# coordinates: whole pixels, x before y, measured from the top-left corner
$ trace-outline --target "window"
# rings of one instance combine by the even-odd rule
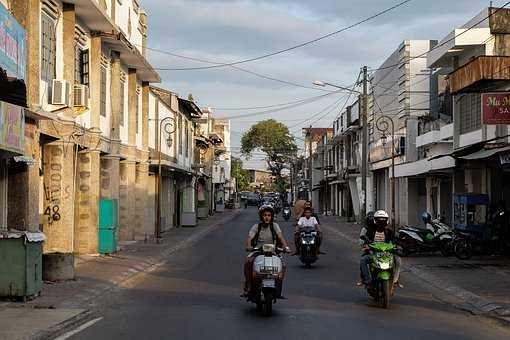
[[[7,167],[5,159],[0,159],[0,230],[7,230]]]
[[[141,91],[139,87],[138,86],[136,93],[136,108],[135,117],[136,133],[139,133],[139,114],[140,104],[139,106],[140,100],[140,93]]]
[[[121,126],[124,126],[125,108],[125,103],[124,105],[125,97],[125,81],[123,80],[121,80],[120,85],[120,118],[119,116]]]
[[[182,138],[183,135],[182,130],[182,117],[180,114],[178,117],[178,140],[179,154],[182,155],[182,145],[183,147]]]
[[[186,119],[185,124],[185,143],[186,155],[188,158],[190,154],[189,151],[189,133],[188,122]]]
[[[46,13],[42,11],[41,16],[41,79],[50,82],[55,78],[55,58],[56,60],[55,51],[55,27],[56,23],[54,19]]]
[[[85,85],[89,85],[89,55],[88,50],[82,50],[77,43],[75,46],[75,83]]]
[[[100,68],[100,115],[106,117],[106,106],[107,108],[106,101],[107,95],[106,90],[107,92],[107,86],[106,82],[107,72],[106,67],[102,66]]]
[[[459,100],[460,127],[460,133],[462,134],[470,132],[477,130],[481,128],[481,95],[476,93],[471,94],[464,94]]]

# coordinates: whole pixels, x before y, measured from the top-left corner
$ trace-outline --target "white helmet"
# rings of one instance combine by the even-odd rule
[[[377,230],[383,231],[382,230],[388,225],[389,215],[383,210],[379,210],[374,213],[374,222]]]

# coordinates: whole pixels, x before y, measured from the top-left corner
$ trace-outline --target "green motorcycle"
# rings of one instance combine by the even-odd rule
[[[366,288],[368,293],[382,308],[388,309],[390,305],[390,298],[394,292],[393,277],[394,279],[394,257],[393,253],[396,249],[394,244],[388,243],[373,243],[369,245],[372,259],[370,267],[372,280],[372,284]]]

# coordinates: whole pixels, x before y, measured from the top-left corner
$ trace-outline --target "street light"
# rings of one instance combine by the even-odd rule
[[[161,237],[161,193],[162,163],[161,140],[163,129],[168,135],[166,141],[167,147],[171,148],[173,144],[173,140],[171,136],[175,131],[175,119],[170,116],[161,119],[159,126],[158,145],[157,149],[158,153],[158,164],[157,187],[157,206],[157,215],[156,228],[155,233],[156,241],[158,244]]]
[[[382,136],[380,137],[383,148],[387,142],[387,133],[391,133],[391,167],[392,175],[390,179],[391,183],[391,197],[392,201],[391,208],[391,217],[393,232],[395,232],[395,169],[395,147],[394,143],[395,139],[395,132],[394,123],[392,118],[386,115],[380,115],[376,120],[375,124],[378,131],[382,132]]]

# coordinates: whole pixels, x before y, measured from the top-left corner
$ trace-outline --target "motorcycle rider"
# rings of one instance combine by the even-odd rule
[[[374,243],[394,243],[394,235],[393,231],[387,228],[389,217],[387,213],[383,210],[379,210],[374,213],[370,212],[367,214],[366,225],[361,229],[359,242],[362,252],[360,263],[360,270],[362,281],[358,285],[362,284],[367,286],[372,284],[370,266],[372,259],[370,252],[369,244]],[[395,262],[393,283],[397,285],[399,277],[401,261],[400,257],[394,255]]]
[[[278,224],[273,222],[275,213],[273,208],[270,206],[262,206],[259,210],[259,217],[261,222],[252,226],[249,231],[245,244],[246,250],[250,252],[246,258],[244,266],[245,281],[244,290],[244,295],[246,296],[250,290],[252,282],[251,282],[253,267],[253,262],[257,253],[252,251],[255,248],[261,247],[265,244],[274,244],[275,246],[284,248],[286,252],[290,252],[288,245]],[[284,264],[283,272],[285,275],[286,268]],[[280,280],[283,281],[283,276]],[[281,293],[281,287],[280,289],[280,295]]]
[[[310,227],[314,228],[317,233],[317,239],[316,237],[317,247],[317,256],[320,252],[319,250],[321,245],[322,235],[319,222],[317,218],[313,214],[313,209],[309,206],[304,208],[303,216],[298,220],[295,230],[294,238],[296,250],[295,251],[295,255],[299,254],[300,250],[300,237],[301,229],[305,227]]]

